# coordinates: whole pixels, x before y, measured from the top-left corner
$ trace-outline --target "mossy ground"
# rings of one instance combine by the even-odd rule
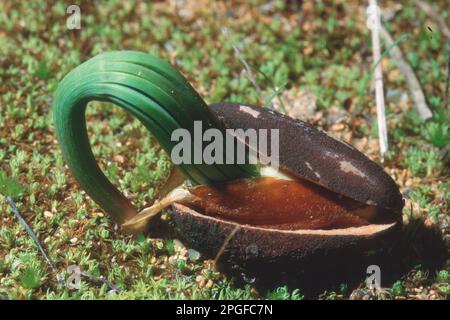
[[[267,105],[314,123],[356,146],[374,160],[379,162],[375,109],[370,80],[372,59],[370,34],[365,23],[365,8],[357,1],[307,1],[299,7],[296,1],[155,1],[151,4],[115,0],[102,2],[81,1],[81,30],[67,30],[66,25],[66,3],[62,1],[1,1],[0,9],[0,297],[12,299],[131,299],[135,298],[244,299],[260,298],[281,299],[302,299],[302,288],[287,288],[283,283],[267,292],[259,292],[250,284],[236,286],[233,280],[214,270],[208,260],[189,261],[187,250],[180,245],[172,232],[132,238],[123,234],[81,190],[66,167],[56,140],[52,123],[52,95],[59,81],[70,70],[92,56],[104,51],[129,49],[145,51],[169,60],[185,75],[208,102],[229,101]],[[449,100],[446,62],[450,53],[450,45],[435,23],[411,2],[382,1],[381,5],[392,18],[385,24],[395,39],[406,35],[399,45],[418,78],[434,115],[426,124],[421,120],[408,96],[404,78],[388,56],[383,60],[390,148],[384,167],[400,186],[407,199],[404,213],[405,229],[402,240],[396,247],[402,253],[398,262],[404,272],[382,286],[386,288],[375,296],[402,299],[447,299],[450,292],[448,269],[449,155]],[[170,162],[154,140],[137,120],[112,105],[93,103],[88,108],[88,127],[94,152],[109,178],[141,208],[151,201],[170,170]],[[68,278],[67,267],[76,264],[87,274],[103,276],[122,290],[119,294],[88,281],[82,281],[80,290],[71,290],[57,283],[55,276],[43,260],[33,242],[11,212],[4,197],[8,194],[13,196],[23,216],[35,232],[63,277]],[[315,297],[333,299],[374,297],[364,289],[364,278],[358,288],[345,282],[337,288],[329,288]],[[433,1],[433,6],[450,25],[447,1]],[[242,60],[248,63],[256,80],[255,85],[246,72]]]

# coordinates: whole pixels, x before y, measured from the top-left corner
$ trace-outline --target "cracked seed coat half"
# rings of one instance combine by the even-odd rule
[[[400,213],[404,203],[401,193],[392,178],[378,165],[352,146],[333,137],[311,125],[300,120],[296,120],[269,109],[248,105],[228,103],[211,104],[210,107],[216,115],[224,124],[226,128],[235,129],[269,129],[279,129],[279,165],[281,169],[299,178],[306,179],[327,189],[360,202],[391,210],[396,214]],[[271,150],[269,137],[267,150]]]

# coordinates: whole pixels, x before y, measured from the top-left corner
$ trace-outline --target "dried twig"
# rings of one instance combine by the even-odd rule
[[[33,231],[26,222],[21,215],[15,203],[11,197],[7,195],[7,200],[14,214],[20,223],[34,242],[38,248],[41,254],[51,269],[56,275],[57,281],[60,283],[64,282],[62,277],[58,272],[56,268],[52,262],[47,255],[43,247],[39,241],[37,237]]]
[[[379,34],[381,25],[379,8],[377,4],[376,0],[370,0],[368,11],[370,22],[369,26],[372,31],[372,41],[373,51],[374,69],[375,91],[377,115],[378,130],[380,150],[381,158],[384,159],[388,149],[387,127],[386,124],[385,107],[383,83],[382,71],[381,64],[377,63],[381,59],[380,40]]]
[[[7,200],[14,214],[20,223],[24,228],[28,234],[32,239],[38,248],[40,252],[51,269],[56,275],[57,280],[60,284],[64,284],[63,277],[58,273],[56,268],[52,262],[49,258],[34,232],[33,231],[26,222],[21,215],[15,203],[12,198],[8,196]],[[93,276],[83,272],[80,272],[80,276],[87,281],[93,283],[97,285],[101,285],[106,284],[109,289],[117,292],[122,291],[117,287],[106,280],[106,279]]]
[[[150,207],[145,208],[141,211],[134,217],[126,221],[122,226],[123,229],[130,233],[137,234],[143,232],[146,228],[149,221],[163,210],[171,205],[176,202],[183,201],[189,201],[195,199],[195,196],[186,189],[179,185],[179,188],[175,188],[167,195],[161,199],[156,200]]]
[[[265,107],[267,107],[267,101],[271,102],[275,95],[278,99],[283,112],[286,113],[286,109],[282,100],[280,96],[280,91],[286,84],[279,87],[274,87],[270,78],[260,70],[256,68],[247,62],[239,48],[234,44],[230,37],[229,32],[227,28],[222,28],[222,32],[228,39],[232,45],[236,56],[244,66],[244,71],[248,78],[255,88],[259,96],[262,97],[262,91],[257,81],[257,77],[253,71],[254,70],[260,74],[270,83],[274,93],[266,99]]]
[[[214,262],[214,266],[216,266],[219,260],[223,254],[230,241],[234,236],[239,229],[240,231],[240,227],[238,224],[230,233],[225,240],[221,246],[218,252],[215,257]]]
[[[252,69],[245,59],[243,55],[237,46],[234,44],[230,38],[229,32],[227,28],[222,28],[222,32],[230,41],[234,50],[236,56],[244,66],[245,72],[248,78],[252,83],[256,89],[260,97],[261,95],[262,97],[262,92],[260,87],[257,82],[256,77],[252,70]]]
[[[450,40],[450,29],[447,25],[444,19],[434,10],[430,4],[425,2],[421,0],[414,0],[414,3],[422,10],[432,19],[436,22],[439,28],[447,39],[449,42]]]
[[[448,109],[448,95],[450,87],[450,49],[447,54],[446,65],[446,77],[444,91],[444,97],[443,102],[445,107],[446,106]]]
[[[392,48],[389,53],[394,62],[405,77],[406,82],[408,86],[409,91],[414,102],[417,110],[422,119],[426,120],[432,117],[432,114],[428,106],[426,101],[425,96],[422,90],[419,82],[413,70],[409,64],[404,60],[402,52],[398,46],[393,46],[394,41],[389,33],[384,26],[381,25],[380,28],[381,34],[387,46]]]
[[[122,290],[113,284],[109,282],[109,281],[102,277],[96,277],[92,275],[82,272],[80,272],[80,277],[89,282],[95,285],[102,286],[102,285],[106,285],[108,288],[108,290],[113,291],[118,293],[122,291]]]

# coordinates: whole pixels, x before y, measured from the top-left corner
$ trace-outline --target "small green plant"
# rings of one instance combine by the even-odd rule
[[[391,292],[394,296],[401,296],[405,294],[406,292],[406,291],[401,281],[397,281],[392,285]]]
[[[38,66],[35,72],[35,76],[39,79],[42,80],[46,80],[50,78],[51,74],[51,70],[49,66],[43,61],[41,61],[38,65]]]
[[[0,172],[0,193],[4,195],[5,196],[9,196],[13,198],[17,197],[22,193],[23,189],[22,185],[13,177],[8,177],[5,172],[1,171]]]
[[[10,249],[13,248],[16,243],[16,237],[15,237],[13,232],[10,228],[2,227],[0,230],[0,247],[2,247],[6,249]]]
[[[444,123],[442,124],[437,123],[433,122],[431,122],[426,125],[424,133],[424,136],[427,141],[431,143],[437,147],[443,147],[450,143],[450,133],[449,129],[450,127],[449,125]]]
[[[340,286],[340,291],[342,294],[346,294],[348,291],[348,284],[344,283],[343,282]]]
[[[168,253],[166,254],[171,255],[175,254],[175,245],[173,240],[171,239],[164,241],[164,250]]]
[[[40,287],[41,283],[41,279],[43,275],[41,269],[36,266],[31,266],[26,268],[21,277],[22,285],[24,288],[29,289],[36,289]]]
[[[289,290],[287,286],[281,286],[283,287],[279,287],[274,290],[267,293],[266,298],[269,300],[302,300],[304,297],[301,293],[299,289],[296,289],[291,292],[289,292]]]
[[[438,153],[433,150],[426,150],[412,146],[407,149],[407,150],[404,156],[404,160],[406,165],[408,165],[414,175],[422,175],[429,176],[440,171],[441,164],[439,158]]]
[[[448,283],[450,280],[449,272],[446,270],[442,270],[438,272],[436,276],[436,281],[440,283]]]
[[[175,261],[175,265],[178,270],[182,272],[186,271],[187,267],[186,260],[181,259],[178,259]]]
[[[135,242],[140,249],[143,253],[149,253],[152,247],[150,243],[150,240],[145,235],[141,233],[136,237]]]

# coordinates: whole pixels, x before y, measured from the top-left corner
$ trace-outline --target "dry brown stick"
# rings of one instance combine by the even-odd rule
[[[63,283],[62,277],[46,253],[44,249],[36,235],[21,215],[13,199],[9,196],[7,196],[7,201],[16,218],[17,218],[19,222],[28,234],[33,241],[37,247],[42,256],[47,263],[49,267],[56,276],[57,282],[61,284]]]
[[[389,53],[394,62],[405,77],[406,82],[408,86],[409,91],[414,102],[417,110],[422,119],[426,120],[432,117],[432,114],[428,106],[426,101],[425,96],[422,90],[419,82],[413,70],[409,64],[404,60],[403,55],[399,47],[393,45],[394,41],[389,33],[385,27],[381,26],[380,30],[387,47],[391,47]]]
[[[382,68],[380,63],[377,63],[381,60],[380,37],[380,24],[381,26],[379,8],[376,0],[369,0],[368,14],[370,19],[368,25],[372,32],[372,44],[374,65],[375,98],[377,113],[378,133],[381,159],[384,160],[388,149],[388,144],[387,129],[384,95],[383,81]]]
[[[81,277],[86,281],[94,284],[95,285],[100,285],[100,286],[104,284],[107,286],[110,291],[113,291],[118,293],[122,291],[122,290],[113,284],[109,282],[109,281],[102,277],[96,277],[92,275],[82,272],[80,272],[80,277]]]
[[[446,77],[444,89],[444,97],[443,102],[444,100],[444,107],[445,105],[447,110],[448,106],[448,94],[450,86],[450,50],[447,54],[446,63]]]
[[[244,67],[245,72],[247,76],[247,77],[254,86],[260,96],[262,96],[262,91],[256,79],[256,75],[254,74],[252,69],[249,64],[245,59],[239,48],[234,44],[230,36],[229,31],[229,30],[225,27],[221,29],[225,37],[228,38],[231,43],[236,56],[242,64]]]
[[[450,29],[447,25],[444,19],[434,10],[430,4],[420,0],[414,0],[414,3],[421,9],[432,19],[436,22],[439,28],[447,39],[449,42],[450,40]]]
[[[214,261],[214,266],[217,266],[219,260],[222,256],[225,250],[229,243],[236,233],[236,232],[240,230],[240,226],[238,224],[230,233],[224,241],[216,255]]]

